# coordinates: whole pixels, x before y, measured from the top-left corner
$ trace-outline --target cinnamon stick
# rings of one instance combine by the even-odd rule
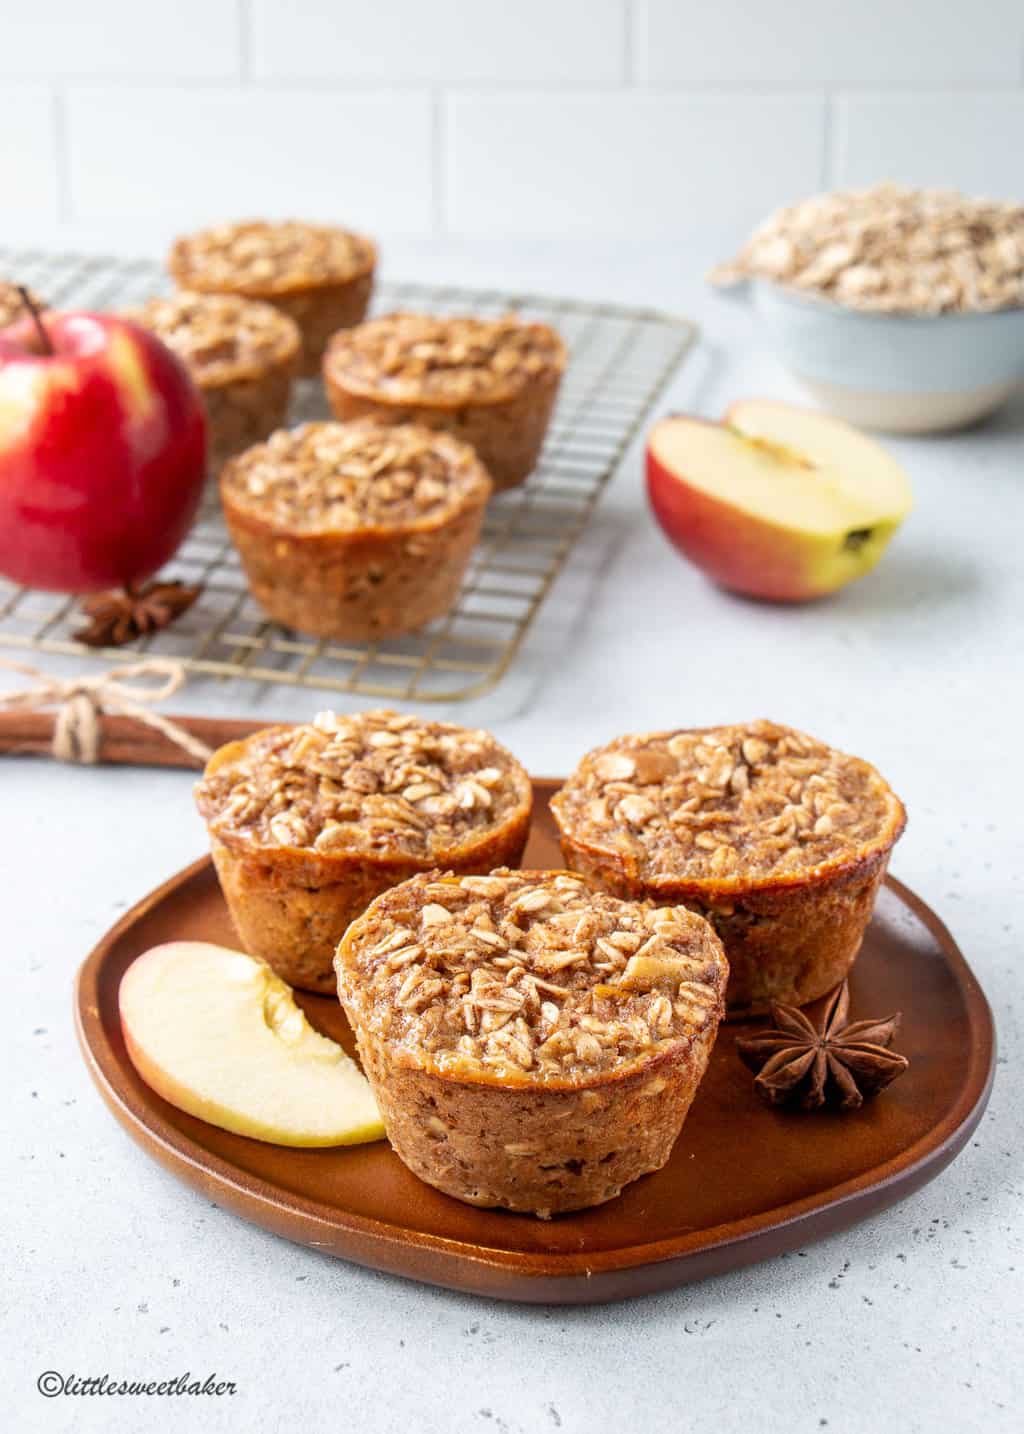
[[[104,763],[187,768],[196,768],[199,764],[187,753],[157,731],[129,717],[104,715],[100,717],[102,736],[99,759]],[[55,717],[52,712],[13,711],[0,713],[0,754],[51,756]],[[268,720],[171,716],[169,719],[212,749],[274,723]]]

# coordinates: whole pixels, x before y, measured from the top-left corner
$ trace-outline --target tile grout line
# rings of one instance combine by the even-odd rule
[[[69,136],[66,110],[67,98],[63,88],[54,88],[52,96],[52,126],[53,130],[56,190],[56,214],[58,222],[62,224],[69,223],[73,217],[70,171]]]
[[[841,104],[843,95],[829,91],[826,95],[826,104],[824,128],[824,146],[823,161],[824,167],[823,188],[828,189],[835,188],[839,182],[839,151],[843,128]]]
[[[638,49],[637,42],[637,33],[640,22],[640,0],[624,0],[623,11],[622,52],[622,87],[628,90],[635,90],[638,86],[638,78],[636,71]]]
[[[826,91],[824,95],[824,105],[822,125],[822,159],[821,188],[825,190],[831,188],[833,169],[834,107],[834,94],[830,91]]]
[[[236,8],[238,53],[238,83],[240,87],[247,87],[252,80],[251,27],[251,0],[237,0]]]
[[[431,94],[431,119],[432,123],[431,142],[432,159],[431,212],[431,230],[436,237],[448,234],[447,212],[448,190],[447,176],[449,128],[447,111],[448,95],[444,89],[432,89]]]

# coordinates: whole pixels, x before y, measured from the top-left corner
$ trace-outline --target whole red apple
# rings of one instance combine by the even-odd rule
[[[0,331],[0,573],[20,584],[61,592],[84,592],[135,583],[153,573],[175,553],[193,520],[205,480],[206,432],[202,402],[182,363],[154,335],[113,315],[49,312],[41,319],[28,317]]]

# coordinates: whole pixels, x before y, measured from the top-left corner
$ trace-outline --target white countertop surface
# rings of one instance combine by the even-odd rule
[[[892,866],[950,925],[993,1003],[1000,1038],[1000,1072],[986,1117],[955,1165],[909,1200],[858,1227],[784,1258],[645,1300],[583,1309],[508,1307],[377,1275],[275,1238],[210,1204],[154,1165],[113,1122],[91,1086],[76,1047],[70,1015],[72,974],[91,946],[128,905],[205,849],[186,772],[69,769],[37,759],[0,763],[8,1016],[6,1048],[8,1136],[3,1143],[5,1426],[15,1430],[336,1430],[437,1434],[674,1429],[836,1431],[1018,1430],[1024,1392],[1022,1163],[1024,1108],[1005,1072],[1021,1059],[1021,965],[1012,930],[1024,866],[1021,761],[1024,486],[1024,394],[982,429],[941,439],[892,442],[910,472],[918,506],[876,573],[826,603],[798,608],[763,607],[724,596],[674,554],[647,515],[636,456],[621,470],[510,677],[490,696],[442,715],[491,726],[536,773],[564,773],[584,749],[620,731],[771,715],[875,761],[907,803],[911,821]],[[662,405],[716,414],[739,395],[798,396],[740,309],[704,293],[698,276],[717,246],[669,249],[463,246],[392,245],[389,272],[651,303],[698,317],[706,334]],[[238,1385],[234,1397],[191,1399],[42,1398],[35,1383],[44,1370],[142,1380],[213,1373]],[[316,706],[316,696],[195,683],[178,709],[298,718]]]

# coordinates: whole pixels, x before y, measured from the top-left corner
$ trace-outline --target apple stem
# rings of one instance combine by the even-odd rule
[[[26,287],[17,285],[17,291],[35,326],[44,356],[54,356],[55,350],[52,342],[43,322],[39,309]]]

